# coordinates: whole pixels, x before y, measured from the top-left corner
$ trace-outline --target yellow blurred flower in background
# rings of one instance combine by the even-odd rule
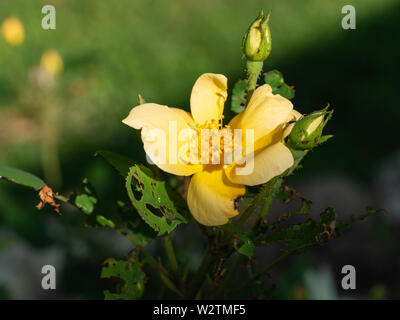
[[[63,69],[64,66],[63,61],[57,50],[46,50],[41,57],[40,66],[49,73],[53,75],[59,74]]]
[[[10,16],[4,20],[1,27],[1,31],[6,41],[10,44],[14,46],[17,46],[22,44],[25,38],[25,32],[24,27],[22,23],[18,18],[14,16]]]

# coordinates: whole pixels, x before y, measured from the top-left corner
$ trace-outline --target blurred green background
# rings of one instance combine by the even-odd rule
[[[122,153],[141,161],[145,161],[139,134],[120,122],[136,104],[138,92],[148,101],[188,109],[191,88],[197,77],[205,72],[222,73],[228,77],[230,89],[237,79],[245,76],[240,39],[261,8],[271,12],[270,24],[273,40],[272,53],[263,70],[279,69],[284,75],[287,83],[296,87],[295,108],[304,114],[329,104],[335,109],[334,117],[326,129],[336,137],[310,155],[303,163],[304,169],[287,182],[313,201],[317,210],[328,205],[337,206],[339,217],[362,213],[366,204],[387,208],[391,214],[356,226],[352,234],[321,248],[312,249],[304,256],[291,259],[276,271],[275,280],[277,287],[270,296],[277,298],[400,298],[399,254],[400,204],[400,153],[398,126],[400,115],[398,87],[400,2],[393,0],[356,0],[352,1],[290,0],[249,1],[229,0],[129,0],[87,1],[69,0],[2,0],[0,4],[0,23],[9,16],[17,16],[24,25],[26,37],[21,46],[11,46],[0,36],[0,164],[18,167],[44,177],[57,191],[70,192],[87,176],[95,186],[106,210],[114,210],[112,199],[125,198],[121,180],[103,160],[93,157],[96,150],[107,149]],[[110,232],[75,227],[80,221],[71,209],[60,218],[48,211],[38,212],[34,206],[38,201],[38,195],[0,180],[0,298],[102,298],[106,284],[99,279],[102,261],[111,256],[120,257],[131,248],[124,240]],[[36,73],[42,54],[49,49],[58,50],[65,67],[50,90],[37,85]],[[40,290],[40,268],[47,260],[57,266],[59,280],[56,294]],[[357,292],[340,290],[341,268],[344,264],[354,264],[359,271]],[[41,29],[42,7],[51,3],[56,8],[57,30]],[[341,7],[351,3],[356,9],[356,30],[343,30]],[[60,173],[54,168],[53,163],[60,163]],[[261,260],[270,257],[261,252]],[[270,279],[266,285],[274,287]]]

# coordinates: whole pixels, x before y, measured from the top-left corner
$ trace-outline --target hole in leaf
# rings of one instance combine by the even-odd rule
[[[154,215],[161,218],[164,216],[161,211],[161,210],[156,208],[150,204],[146,204],[146,209],[148,210]]]

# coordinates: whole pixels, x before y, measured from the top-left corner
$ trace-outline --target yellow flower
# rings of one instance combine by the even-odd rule
[[[25,38],[25,33],[23,24],[21,22],[17,17],[12,16],[7,18],[3,21],[1,29],[5,39],[9,44],[16,46],[21,45]]]
[[[44,69],[49,73],[53,75],[58,74],[63,70],[63,61],[61,57],[58,52],[59,51],[53,50],[46,50],[41,57],[40,66]]]
[[[193,216],[199,223],[209,226],[223,225],[231,218],[238,215],[237,200],[245,194],[245,185],[256,185],[264,183],[283,172],[294,164],[293,158],[289,149],[284,145],[283,140],[290,132],[292,126],[289,121],[298,119],[301,115],[293,109],[292,103],[279,95],[273,95],[270,85],[263,85],[255,90],[246,110],[234,117],[226,127],[222,126],[224,104],[227,97],[227,78],[222,75],[209,73],[200,76],[193,87],[190,100],[191,114],[183,110],[152,103],[147,103],[134,107],[122,122],[136,129],[142,129],[141,135],[146,154],[159,168],[171,174],[185,176],[193,175],[188,189],[187,198],[188,206]],[[199,138],[203,129],[210,129],[212,133],[206,144],[217,135],[222,145],[224,139],[231,142],[233,146],[243,147],[242,142],[235,138],[233,132],[237,130],[244,132],[244,153],[240,153],[239,158],[235,157],[233,162],[224,162],[225,156],[235,148],[222,147],[216,150],[213,144],[205,157],[202,149],[195,143],[194,153],[192,145],[187,143]],[[165,147],[165,161],[156,161],[160,150],[154,147],[161,142]],[[247,174],[239,174],[237,169],[244,168],[243,159],[253,170]],[[187,133],[174,140],[174,131]],[[232,132],[232,136],[215,134],[225,131]],[[210,161],[194,161],[200,157]],[[222,161],[213,163],[215,158]],[[252,147],[248,141],[254,142]],[[251,135],[254,139],[248,139]]]

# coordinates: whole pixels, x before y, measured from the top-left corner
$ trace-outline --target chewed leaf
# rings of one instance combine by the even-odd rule
[[[320,214],[320,220],[309,219],[303,223],[294,225],[287,227],[279,228],[279,224],[272,224],[270,229],[262,243],[266,244],[275,243],[282,243],[286,246],[282,250],[286,253],[292,253],[306,248],[307,247],[331,241],[335,236],[336,216],[334,208],[328,207],[324,212]]]
[[[39,190],[45,186],[46,186],[45,182],[39,178],[32,174],[16,168],[5,166],[0,165],[0,178],[3,178],[11,182],[18,184],[35,189],[35,190]]]
[[[126,180],[126,188],[130,199],[133,205],[139,213],[143,220],[160,235],[172,232],[180,223],[187,223],[187,219],[180,213],[169,195],[165,180],[164,182],[155,178],[151,170],[141,165],[134,165],[130,170]]]
[[[381,213],[387,213],[385,210],[381,209],[374,209],[368,206],[366,208],[366,213],[358,216],[352,216],[348,219],[344,221],[339,221],[336,225],[336,226],[335,230],[338,235],[342,234],[345,230],[348,230],[352,228],[353,223],[357,221],[361,221],[370,216],[373,215]]]
[[[232,93],[231,110],[236,113],[240,113],[241,112],[245,109],[246,101],[246,97],[247,91],[248,81],[244,80],[238,80],[235,84]]]
[[[95,155],[99,155],[101,156],[110,164],[124,177],[126,177],[129,171],[129,168],[135,164],[134,160],[131,159],[125,156],[111,151],[102,150],[98,151],[97,151]]]
[[[118,278],[122,282],[119,288],[119,293],[112,293],[108,291],[109,290],[104,291],[105,299],[110,300],[127,300],[138,299],[142,296],[144,288],[144,284],[145,274],[142,270],[142,266],[141,263],[131,256],[127,261],[121,260],[116,260],[112,258],[105,261],[101,273],[101,278]]]
[[[278,94],[288,99],[293,99],[295,94],[295,92],[294,88],[288,85],[284,82],[284,79],[282,73],[276,70],[272,70],[265,74],[264,77],[265,83],[270,85],[274,94]]]

